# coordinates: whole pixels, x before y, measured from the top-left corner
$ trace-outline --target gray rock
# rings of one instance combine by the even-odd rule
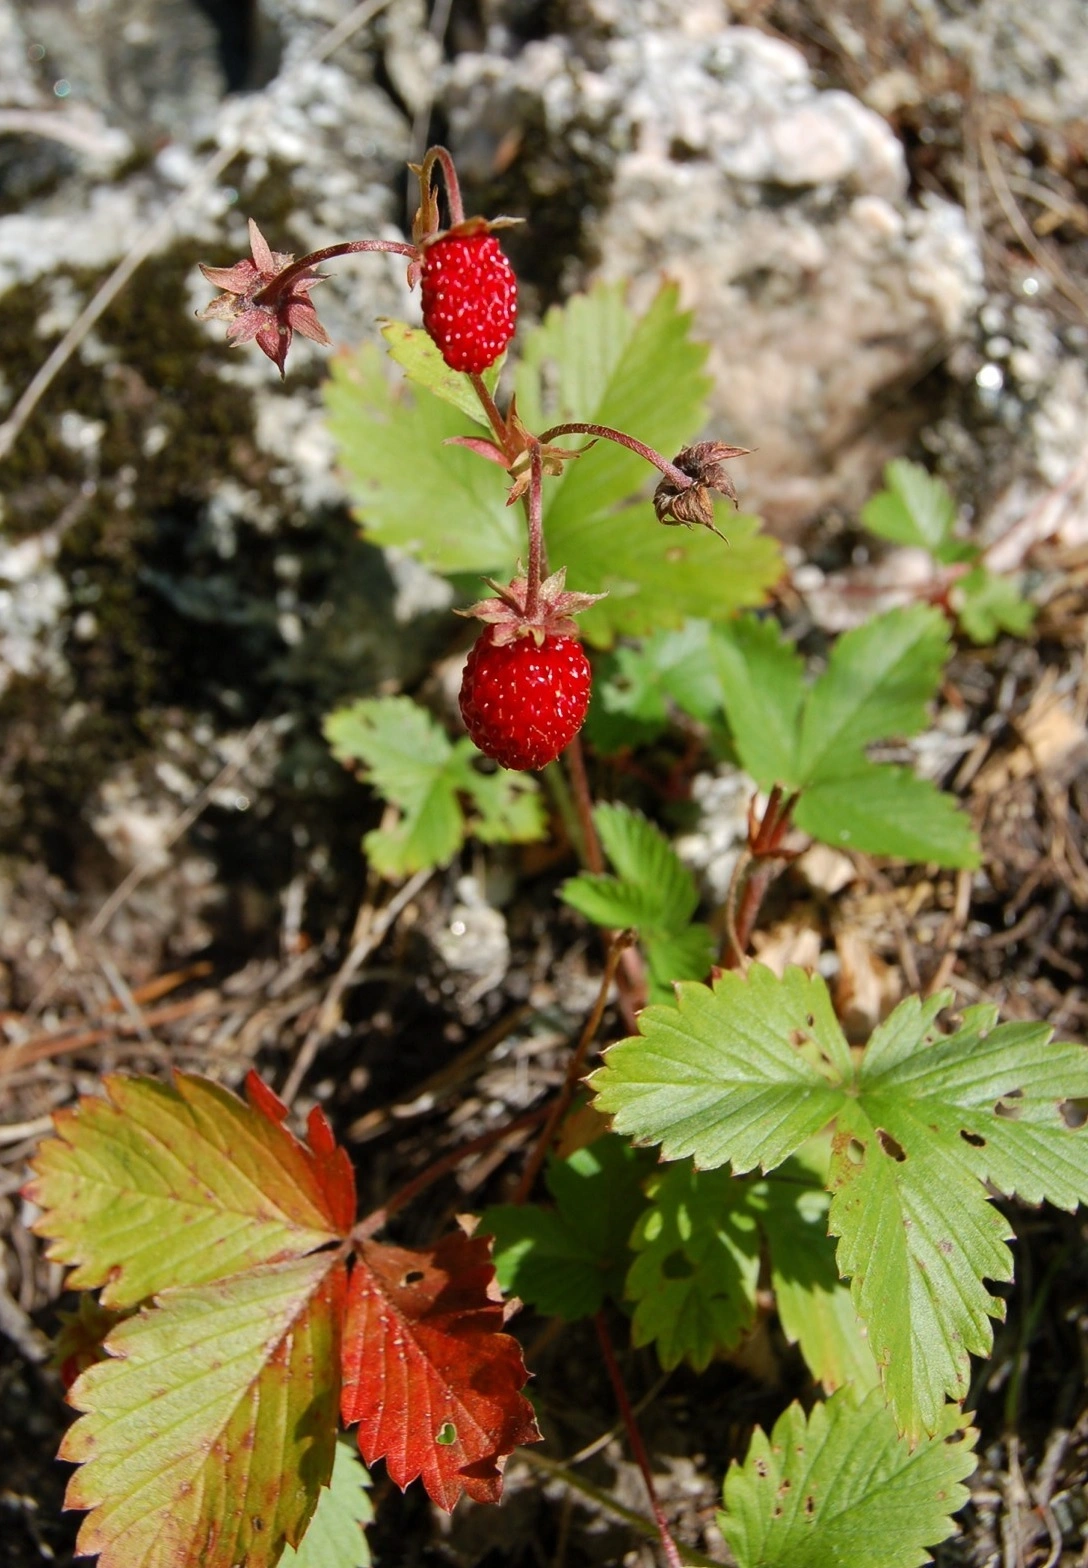
[[[727,440],[759,449],[744,465],[742,501],[787,530],[830,502],[859,501],[872,487],[890,447],[864,428],[875,396],[918,372],[962,331],[981,298],[981,262],[961,209],[933,198],[919,206],[909,202],[903,149],[885,121],[847,93],[816,90],[802,55],[790,45],[747,27],[714,30],[711,6],[699,26],[624,29],[586,49],[556,38],[530,44],[510,66],[486,56],[464,56],[452,63],[446,93],[456,150],[482,168],[518,117],[545,127],[527,172],[536,199],[542,197],[565,148],[594,165],[605,193],[598,210],[585,213],[584,247],[599,258],[595,276],[633,279],[633,300],[644,305],[663,274],[675,278],[711,351],[713,430]]]

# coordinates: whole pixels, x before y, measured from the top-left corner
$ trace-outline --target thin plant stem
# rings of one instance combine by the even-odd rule
[[[470,373],[470,379],[494,433],[505,453],[508,449],[508,433],[506,423],[480,373]]]
[[[655,449],[624,432],[594,423],[571,422],[552,427],[538,438],[543,445],[564,434],[589,434],[610,440],[625,447],[643,458],[661,471],[682,491],[691,487],[694,482],[692,476],[685,473]]]
[[[528,528],[528,560],[525,614],[529,620],[536,615],[539,607],[541,567],[543,538],[542,519],[542,463],[539,445],[534,442],[530,449],[530,479],[527,508]]]
[[[520,1205],[527,1201],[561,1122],[570,1107],[589,1050],[597,1035],[622,953],[633,941],[636,933],[626,929],[611,940],[595,1005],[587,1020],[576,1048],[570,1057],[563,1085],[555,1098],[543,1127],[525,1165],[519,1184],[511,1201]]]
[[[304,272],[330,260],[347,255],[366,252],[383,252],[401,255],[418,260],[419,252],[418,247],[405,242],[381,240],[359,240],[338,243],[311,253],[290,263],[252,298],[256,304],[272,304],[294,279]]]
[[[451,154],[444,146],[436,145],[428,151],[423,167],[424,176],[428,181],[436,162],[441,168],[445,185],[451,228],[464,221],[464,210],[459,181]]]
[[[648,1455],[615,1356],[606,1320],[602,1311],[597,1311],[594,1320],[603,1357],[625,1427],[632,1452],[642,1474],[647,1489],[653,1516],[666,1560],[670,1568],[683,1568],[683,1559],[671,1534],[667,1520],[657,1495]]]
[[[603,854],[592,813],[592,799],[588,782],[580,736],[576,735],[568,745],[565,751],[572,790],[582,834],[585,864],[588,870],[595,874],[601,874],[606,869]]]
[[[540,1105],[486,1132],[446,1153],[427,1167],[394,1193],[382,1206],[358,1222],[351,1233],[351,1241],[367,1240],[383,1228],[390,1217],[404,1207],[465,1159],[485,1150],[522,1129],[531,1127],[547,1116],[548,1106]]]

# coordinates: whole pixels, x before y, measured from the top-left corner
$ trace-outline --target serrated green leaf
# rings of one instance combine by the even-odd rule
[[[598,924],[619,929],[634,927],[645,947],[655,996],[668,995],[672,981],[703,977],[709,969],[714,945],[708,927],[689,924],[699,898],[693,876],[680,860],[665,836],[649,820],[621,805],[598,805],[593,815],[606,853],[620,876],[583,875],[567,880],[560,893],[565,902]]]
[[[639,1017],[640,1034],[606,1050],[604,1065],[590,1079],[600,1110],[613,1116],[615,1129],[642,1142],[659,1143],[666,1160],[692,1155],[700,1169],[710,1169],[731,1161],[735,1173],[774,1168],[829,1123],[842,1099],[835,1085],[852,1070],[850,1054],[823,981],[791,967],[781,981],[758,963],[745,976],[726,972],[711,987],[688,983],[678,987],[675,1005],[647,1007]]]
[[[399,547],[437,572],[511,576],[517,557],[525,553],[524,521],[516,508],[506,508],[503,471],[466,449],[442,444],[449,437],[476,433],[462,414],[427,392],[398,396],[388,385],[378,347],[368,343],[352,354],[334,357],[325,391],[328,419],[355,502],[355,512],[367,536],[379,544]]]
[[[982,567],[977,567],[958,580],[950,595],[961,627],[967,636],[978,645],[991,645],[1002,631],[1018,636],[1026,635],[1035,617],[1035,606],[1023,597],[1017,583],[1012,579],[999,576]]]
[[[303,1256],[344,1234],[305,1148],[282,1126],[208,1080],[178,1073],[172,1086],[144,1078],[108,1077],[104,1082],[107,1098],[86,1098],[55,1116],[57,1136],[42,1141],[34,1161],[36,1177],[28,1189],[44,1212],[35,1229],[53,1239],[47,1256],[75,1266],[67,1283],[78,1290],[103,1286],[101,1304],[109,1309],[132,1306],[170,1285],[198,1285],[274,1259]]]
[[[977,837],[970,820],[952,796],[904,768],[862,762],[856,772],[828,778],[804,791],[793,813],[797,827],[830,845],[952,867],[975,868],[981,863]]]
[[[274,1568],[285,1544],[300,1541],[332,1469],[339,1396],[340,1331],[345,1281],[343,1265],[329,1252],[260,1267],[199,1288],[162,1291],[156,1306],[124,1321],[106,1341],[111,1357],[86,1370],[72,1388],[70,1400],[83,1414],[64,1437],[60,1455],[81,1465],[69,1483],[65,1507],[91,1510],[79,1531],[78,1554],[100,1553],[99,1568],[200,1568]]]
[[[926,1549],[954,1533],[952,1517],[969,1498],[961,1483],[975,1469],[971,1432],[960,1434],[958,1411],[945,1409],[937,1435],[913,1446],[899,1435],[877,1391],[858,1404],[849,1390],[815,1406],[808,1418],[796,1403],[778,1419],[770,1438],[757,1428],[743,1466],[731,1464],[723,1488],[724,1509],[717,1522],[740,1568],[915,1568],[932,1560]]]
[[[487,776],[474,766],[478,753],[466,737],[452,743],[432,716],[408,698],[362,699],[326,717],[324,732],[338,761],[362,763],[366,780],[404,815],[395,827],[372,830],[364,839],[364,848],[375,869],[388,878],[401,877],[427,867],[449,864],[471,830],[485,842],[522,842],[542,837],[545,825],[535,780],[507,772]],[[478,820],[467,823],[461,801],[465,797],[479,812]]]
[[[915,463],[900,459],[886,465],[884,477],[887,488],[876,495],[862,508],[861,519],[870,532],[899,544],[920,547],[943,560],[942,550],[957,544],[952,535],[957,516],[956,503],[946,484]]]
[[[410,381],[454,407],[490,432],[490,426],[471,382],[465,374],[451,369],[427,332],[398,321],[385,321],[380,329],[390,356],[404,371]],[[489,391],[494,392],[506,356],[503,356],[483,373],[482,378]]]
[[[372,1560],[363,1528],[373,1520],[373,1508],[369,1498],[370,1478],[356,1451],[348,1443],[340,1441],[336,1443],[331,1480],[328,1487],[321,1490],[315,1512],[298,1548],[287,1546],[279,1562],[279,1568],[369,1568]]]
[[[583,591],[608,595],[579,616],[579,627],[588,642],[609,648],[617,636],[640,636],[661,628],[679,627],[689,617],[721,622],[742,607],[760,603],[783,572],[779,547],[771,537],[760,533],[758,518],[734,514],[718,520],[728,534],[729,545],[704,529],[665,528],[658,522],[648,502],[575,523],[573,519],[547,526],[550,558],[569,562],[569,582]]]
[[[806,698],[803,661],[773,619],[744,615],[718,631],[711,646],[720,679],[722,701],[743,766],[767,790],[777,782],[792,788],[801,780],[797,754],[802,709]]]
[[[663,1368],[670,1369],[685,1359],[697,1370],[703,1370],[715,1354],[735,1345],[753,1322],[760,1261],[760,1236],[747,1185],[725,1171],[697,1172],[685,1161],[650,1182],[651,1202],[636,1225],[630,1242],[636,1254],[627,1276],[626,1294],[635,1304],[631,1333],[634,1345],[654,1344]]]
[[[646,639],[640,647],[622,646],[617,649],[614,672],[604,692],[605,706],[613,713],[623,713],[642,720],[664,720],[668,715],[670,702],[692,717],[709,722],[720,704],[720,691],[710,654],[711,630],[706,622],[690,619],[677,631],[661,632]]]
[[[829,1196],[793,1161],[789,1161],[761,1185],[767,1194],[759,1219],[769,1244],[772,1285],[781,1325],[788,1340],[799,1345],[809,1369],[829,1393],[849,1382],[860,1396],[879,1384],[879,1373],[847,1286],[840,1281],[835,1262],[835,1245],[827,1230]]]
[[[627,1239],[646,1200],[640,1183],[654,1162],[621,1139],[608,1134],[564,1159],[550,1160],[546,1182],[557,1204],[553,1210],[534,1205],[492,1207],[480,1219],[479,1232],[495,1236],[493,1253],[497,1277],[506,1294],[515,1294],[541,1312],[573,1320],[596,1313],[608,1295],[621,1299],[630,1256]]]
[[[791,969],[780,981],[756,964],[745,977],[727,973],[712,987],[682,985],[676,1007],[649,1007],[639,1018],[640,1035],[613,1047],[590,1082],[618,1131],[661,1146],[665,1159],[691,1155],[703,1169],[732,1161],[736,1171],[778,1166],[809,1136],[835,1118],[829,1227],[840,1239],[836,1258],[864,1325],[896,1420],[913,1437],[938,1429],[945,1397],[966,1394],[970,1353],[987,1354],[993,1339],[989,1319],[1004,1310],[982,1282],[1012,1277],[1007,1224],[991,1203],[988,1188],[1069,1207],[1088,1200],[1088,1134],[1068,1107],[1088,1097],[1088,1055],[1081,1046],[1044,1046],[1045,1033],[1025,1026],[992,1027],[992,1013],[971,1013],[959,1032],[947,1038],[936,1031],[936,1014],[949,997],[904,1002],[874,1034],[857,1067],[837,1027],[824,981]]]
[[[948,625],[943,613],[931,606],[915,605],[883,613],[837,639],[825,670],[809,692],[802,717],[795,787],[807,787],[850,770],[843,759],[860,754],[866,744],[892,736],[908,736],[926,726],[926,705],[935,695],[950,648]]]

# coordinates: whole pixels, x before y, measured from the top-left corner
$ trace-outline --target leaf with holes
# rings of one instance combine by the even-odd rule
[[[563,1159],[550,1159],[545,1181],[555,1202],[554,1209],[532,1204],[496,1206],[485,1211],[480,1220],[479,1233],[493,1236],[496,1273],[504,1292],[514,1294],[541,1312],[573,1320],[595,1314],[608,1296],[621,1301],[631,1254],[628,1242],[633,1227],[646,1202],[641,1183],[653,1165],[653,1159],[616,1136],[605,1135]]]
[[[755,964],[745,977],[726,973],[711,987],[682,984],[675,1005],[648,1007],[639,1018],[640,1035],[612,1047],[591,1080],[600,1110],[613,1115],[615,1130],[661,1146],[666,1159],[689,1155],[705,1169],[731,1161],[736,1172],[777,1167],[809,1137],[834,1122],[829,1229],[840,1238],[837,1252],[899,1426],[913,1437],[938,1429],[946,1396],[965,1397],[970,1353],[987,1354],[993,1338],[989,1320],[1004,1311],[983,1282],[1011,1278],[1008,1226],[990,1200],[989,1185],[1004,1194],[1071,1207],[1088,1199],[1088,1140],[1077,1105],[1088,1096],[1088,1053],[1080,1046],[1050,1043],[1045,1026],[995,1025],[993,1010],[970,1009],[960,1030],[947,1037],[935,1025],[948,993],[924,1003],[908,997],[877,1030],[856,1063],[835,1019],[823,980],[789,969],[782,980]]]
[[[248,1105],[210,1080],[178,1073],[170,1086],[147,1078],[107,1077],[105,1098],[87,1097],[54,1117],[57,1136],[44,1140],[32,1164],[35,1174],[25,1192],[44,1211],[35,1224],[36,1233],[51,1238],[50,1258],[76,1266],[67,1282],[72,1289],[103,1287],[101,1301],[106,1308],[127,1308],[168,1287],[220,1280],[255,1265],[303,1256],[347,1234],[355,1218],[354,1177],[345,1152],[336,1148],[322,1112],[315,1108],[309,1120],[309,1146],[298,1141],[282,1124],[286,1109],[252,1072],[247,1080]]]
[[[601,804],[593,815],[605,851],[618,876],[584,874],[567,880],[562,887],[562,900],[597,924],[618,929],[634,927],[644,945],[651,982],[651,1000],[668,997],[673,981],[703,978],[709,971],[715,946],[708,926],[691,923],[699,897],[694,878],[659,829],[638,813],[622,805]]]
[[[357,1454],[346,1441],[337,1441],[332,1473],[328,1486],[321,1489],[315,1512],[298,1547],[286,1547],[280,1559],[279,1568],[369,1568],[372,1560],[363,1528],[374,1519],[373,1508],[368,1495],[370,1479]]]
[[[65,1507],[89,1510],[76,1542],[79,1555],[99,1553],[99,1568],[196,1568],[274,1568],[285,1543],[299,1542],[333,1466],[345,1271],[332,1252],[257,1266],[211,1284],[162,1291],[154,1305],[120,1324],[105,1343],[109,1358],[87,1369],[73,1386],[69,1400],[83,1413],[64,1437],[59,1457],[81,1465],[68,1484]]]
[[[626,1294],[635,1304],[631,1336],[635,1345],[654,1344],[663,1368],[670,1369],[683,1360],[702,1371],[716,1353],[733,1347],[754,1321],[761,1243],[757,1219],[750,1202],[751,1187],[726,1171],[698,1172],[686,1161],[652,1180],[649,1190],[651,1202],[636,1226],[631,1242],[636,1254],[627,1277]]]
[[[757,1427],[743,1466],[734,1462],[726,1475],[718,1523],[739,1568],[916,1568],[932,1560],[926,1549],[955,1533],[952,1517],[969,1499],[962,1482],[975,1468],[972,1431],[963,1429],[958,1411],[945,1407],[936,1434],[913,1445],[897,1435],[895,1424],[876,1390],[859,1404],[847,1390],[814,1407],[808,1418],[796,1402],[779,1418],[769,1438]]]
[[[463,1492],[480,1503],[500,1500],[504,1461],[518,1444],[539,1440],[531,1405],[520,1391],[527,1377],[518,1341],[502,1331],[504,1314],[487,1241],[454,1232],[426,1251],[414,1251],[368,1241],[361,1244],[351,1272],[344,1337],[342,1416],[345,1424],[359,1422],[358,1443],[368,1466],[383,1457],[391,1479],[402,1489],[419,1476],[432,1500],[449,1512]]]

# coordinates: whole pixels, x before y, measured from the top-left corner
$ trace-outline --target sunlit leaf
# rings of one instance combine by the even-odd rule
[[[808,1418],[796,1402],[779,1418],[769,1438],[757,1427],[743,1465],[731,1464],[723,1488],[725,1511],[718,1516],[719,1525],[739,1568],[912,1568],[932,1560],[926,1549],[955,1533],[951,1516],[967,1502],[968,1494],[962,1483],[975,1467],[971,1432],[961,1430],[959,1412],[945,1408],[936,1434],[914,1445],[897,1435],[895,1424],[876,1391],[858,1405],[846,1390],[815,1406]]]
[[[532,1407],[520,1391],[527,1377],[519,1344],[503,1330],[503,1311],[487,1241],[457,1233],[446,1236],[431,1249],[414,1251],[370,1241],[363,1243],[352,1269],[344,1334],[342,1418],[346,1424],[359,1422],[358,1443],[368,1466],[383,1457],[389,1477],[402,1489],[419,1476],[432,1500],[448,1512],[463,1493],[482,1503],[499,1501],[504,1461],[517,1445],[538,1439]]]

